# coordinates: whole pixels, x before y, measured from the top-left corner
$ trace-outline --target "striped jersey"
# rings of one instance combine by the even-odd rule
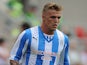
[[[71,64],[69,62],[68,52],[69,46],[68,37],[60,31],[56,29],[53,36],[50,40],[47,40],[47,38],[45,38],[45,36],[40,27],[41,26],[37,26],[33,27],[22,32],[19,36],[17,40],[14,45],[10,55],[10,60],[14,60],[19,62],[20,64],[21,65],[67,65]]]

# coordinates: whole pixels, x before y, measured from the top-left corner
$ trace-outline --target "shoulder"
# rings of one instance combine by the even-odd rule
[[[65,34],[61,31],[57,29],[56,28],[57,35],[61,37],[64,37]]]
[[[22,33],[26,33],[23,35],[28,38],[32,37],[32,35],[36,35],[38,30],[38,26],[34,26],[36,27],[32,27],[23,31]]]
[[[56,30],[57,34],[62,35],[66,38],[68,39],[68,36],[61,31],[57,29]]]
[[[68,36],[61,31],[57,29],[56,30],[56,31],[59,37],[60,36],[63,40],[64,38],[64,41],[68,43],[69,41],[69,40]]]
[[[35,27],[31,27],[30,29],[32,32],[32,30],[36,31],[37,30],[39,26],[33,26]]]
[[[35,31],[38,27],[39,26],[36,26],[29,28],[23,31],[25,34],[31,34],[31,31],[34,30]]]
[[[65,44],[69,45],[69,40],[68,36],[64,34],[64,38]]]

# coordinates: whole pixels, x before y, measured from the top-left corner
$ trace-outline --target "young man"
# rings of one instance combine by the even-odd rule
[[[42,14],[42,22],[41,26],[37,26],[26,30],[21,33],[18,38],[11,52],[10,60],[10,64],[13,65],[19,65],[17,64],[26,65],[69,65],[68,51],[69,47],[68,37],[64,34],[61,31],[57,30],[57,27],[60,21],[61,15],[62,7],[54,3],[48,3],[44,6]]]

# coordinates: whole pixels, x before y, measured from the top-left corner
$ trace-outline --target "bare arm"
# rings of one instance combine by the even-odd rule
[[[14,60],[10,60],[10,65],[19,65],[19,63],[18,62]]]

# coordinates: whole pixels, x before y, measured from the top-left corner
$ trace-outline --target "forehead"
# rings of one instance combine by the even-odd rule
[[[46,15],[51,16],[61,16],[61,11],[51,10],[49,10],[45,12]]]

